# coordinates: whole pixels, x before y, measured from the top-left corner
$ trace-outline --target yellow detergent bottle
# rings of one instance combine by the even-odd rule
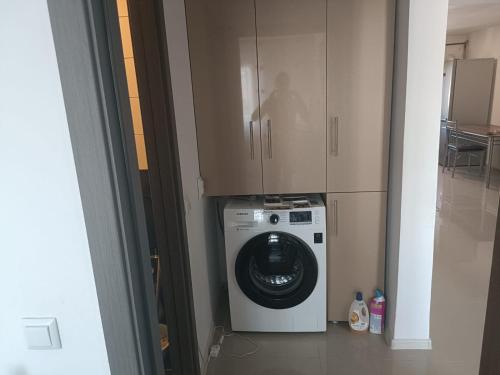
[[[369,311],[367,306],[363,299],[363,296],[361,292],[357,292],[355,300],[352,303],[349,312],[349,325],[351,329],[356,332],[366,332],[369,327]]]

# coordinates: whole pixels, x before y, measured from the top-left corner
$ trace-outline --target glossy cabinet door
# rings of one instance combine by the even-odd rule
[[[256,0],[256,14],[260,109],[262,132],[263,183],[265,193],[293,193],[324,192],[326,187],[326,0]],[[256,107],[253,118],[258,119],[260,110]]]
[[[328,321],[348,321],[348,311],[357,291],[362,291],[366,300],[370,299],[376,287],[384,288],[385,263],[386,203],[387,197],[385,192],[365,192],[361,193],[341,193],[327,194],[327,207],[328,221],[327,225],[328,299]]]
[[[210,196],[229,195],[263,194],[262,181],[261,141],[259,116],[252,115],[258,111],[257,54],[256,50],[255,9],[254,0],[186,0],[186,10],[195,112],[201,175],[205,183],[205,193]]]
[[[379,191],[387,191],[390,120],[390,109],[392,86],[392,65],[394,37],[394,19],[395,7],[394,0],[328,0],[328,48],[327,71],[328,155],[327,164],[328,192]]]

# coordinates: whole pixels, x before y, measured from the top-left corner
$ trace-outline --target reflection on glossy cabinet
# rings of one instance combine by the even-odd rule
[[[327,232],[328,262],[328,321],[348,321],[348,311],[356,291],[362,291],[366,300],[373,294],[375,287],[384,288],[386,216],[386,205],[387,197],[385,192],[365,192],[361,193],[341,193],[327,194],[328,226]]]
[[[387,191],[390,118],[390,107],[392,84],[392,64],[394,37],[394,20],[395,4],[394,0],[328,0],[327,106],[328,119],[327,123],[328,155],[327,160],[328,192],[373,191]]]
[[[289,0],[285,1],[271,0],[256,0],[256,20],[259,78],[260,110],[262,133],[262,156],[264,193],[301,193],[326,191],[326,144],[325,140],[326,132],[326,0]],[[252,118],[257,120],[260,112],[256,109]]]
[[[258,117],[252,117],[259,105],[258,98],[256,38],[255,31],[255,8],[253,0],[186,0],[186,11],[192,74],[192,79],[201,174],[205,181],[205,194],[210,195],[238,195],[263,193],[262,178],[260,122]]]

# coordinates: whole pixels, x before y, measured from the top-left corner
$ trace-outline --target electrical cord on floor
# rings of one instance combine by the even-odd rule
[[[221,329],[221,335],[216,345],[221,346],[223,342],[225,337],[234,337],[232,336],[238,337],[248,342],[255,347],[255,348],[248,352],[240,354],[234,353],[230,353],[230,357],[241,359],[252,355],[256,353],[260,350],[260,346],[253,340],[240,334],[230,331],[232,332],[226,332],[224,326],[215,326],[214,329],[214,333],[218,328]]]
[[[249,338],[239,334],[232,332],[228,334],[225,334],[225,337],[236,336],[241,338],[245,340],[254,346],[254,349],[248,352],[242,354],[238,354],[232,353],[230,355],[235,358],[241,359],[252,355],[258,352],[260,348],[258,344],[256,342]]]

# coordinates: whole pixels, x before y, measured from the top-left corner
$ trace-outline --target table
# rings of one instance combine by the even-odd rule
[[[500,145],[500,126],[494,125],[484,125],[462,124],[456,126],[448,125],[449,129],[457,133],[461,138],[471,142],[487,146],[487,164],[486,183],[486,187],[489,188],[490,184],[492,166],[494,146]]]

